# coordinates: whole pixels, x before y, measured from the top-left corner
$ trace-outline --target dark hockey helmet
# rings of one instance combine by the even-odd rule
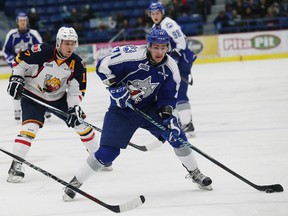
[[[149,17],[152,11],[153,12],[160,11],[164,16],[165,12],[165,9],[163,5],[159,2],[153,2],[155,3],[151,3],[148,9],[148,13]]]
[[[16,17],[15,23],[16,22],[17,24],[19,20],[22,19],[26,19],[28,23],[29,21],[27,14],[23,12],[19,12]]]
[[[153,28],[148,35],[147,39],[149,47],[150,46],[152,45],[150,44],[165,44],[169,45],[170,43],[170,38],[166,31],[163,29],[157,28]]]

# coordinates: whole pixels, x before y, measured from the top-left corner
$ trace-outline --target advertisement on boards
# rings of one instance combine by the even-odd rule
[[[287,39],[288,31],[268,31],[266,32],[258,32],[238,34],[231,34],[219,35],[219,52],[221,57],[234,56],[259,55],[271,54],[282,53],[287,52],[288,48],[287,43]]]

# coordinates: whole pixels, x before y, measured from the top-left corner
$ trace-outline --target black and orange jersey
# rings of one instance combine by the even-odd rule
[[[56,48],[47,44],[35,44],[31,48],[21,52],[16,56],[13,68],[13,75],[18,75],[25,78],[25,89],[30,92],[48,101],[54,101],[62,98],[65,93],[67,93],[67,101],[69,107],[79,104],[86,91],[86,67],[84,62],[77,54],[73,53],[68,59],[60,60],[56,58]]]

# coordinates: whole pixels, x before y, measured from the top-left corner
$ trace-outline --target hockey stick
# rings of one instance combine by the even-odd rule
[[[157,140],[152,143],[146,144],[148,145],[141,146],[131,143],[129,143],[129,145],[141,151],[147,152],[145,151],[150,151],[163,145],[163,142],[159,140]]]
[[[31,100],[32,100],[37,103],[48,108],[53,111],[65,117],[68,117],[69,115],[63,111],[46,103],[28,95],[24,93],[22,93],[22,96]],[[99,132],[102,132],[102,129],[99,128],[83,120],[79,119],[80,122],[85,125],[94,129]],[[128,144],[133,147],[139,150],[143,151],[147,151],[146,147],[143,147],[130,142]],[[153,148],[152,146],[151,148]]]
[[[259,191],[264,191],[267,193],[279,192],[283,192],[284,189],[283,188],[280,184],[269,185],[265,185],[261,186],[262,185],[257,185],[248,180],[240,175],[221,163],[205,153],[193,145],[192,145],[187,141],[183,140],[182,138],[178,138],[179,141],[183,144],[188,146],[195,151],[223,169],[254,188]],[[140,110],[134,107],[130,104],[128,102],[128,107],[130,108],[147,120],[156,126],[163,131],[167,129],[161,124],[153,120],[151,117]]]
[[[5,150],[0,147],[0,151],[1,151],[15,159],[25,164],[31,168],[35,170],[40,172],[48,177],[53,179],[57,182],[73,190],[87,198],[108,209],[116,213],[120,213],[128,211],[138,207],[138,206],[142,205],[145,201],[145,197],[142,195],[132,200],[122,204],[118,205],[110,205],[104,202],[85,192],[78,188],[71,185],[65,181],[50,173],[37,166],[36,166],[22,158],[12,153]]]

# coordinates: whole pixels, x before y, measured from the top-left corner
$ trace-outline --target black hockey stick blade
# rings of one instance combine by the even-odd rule
[[[259,190],[260,191],[265,191],[267,193],[282,192],[284,191],[284,187],[283,189],[282,185],[278,184],[273,184],[275,185],[267,185],[261,186],[255,185],[255,188]]]
[[[150,151],[163,145],[163,142],[162,142],[158,140],[157,140],[153,142],[143,146],[140,146],[130,142],[129,144],[130,146],[135,148],[141,151],[147,152],[145,151]]]
[[[15,159],[25,164],[31,168],[45,175],[50,178],[54,179],[57,182],[65,186],[70,188],[76,192],[87,198],[104,207],[107,209],[116,213],[120,213],[128,211],[136,208],[141,205],[145,202],[145,197],[142,195],[132,200],[122,204],[118,205],[110,205],[85,192],[80,189],[75,187],[71,185],[65,181],[50,173],[37,166],[36,166],[22,158],[12,153],[1,148],[0,147],[0,151],[1,151]]]
[[[192,145],[187,141],[183,140],[182,138],[178,138],[179,141],[184,145],[186,145],[204,157],[209,160],[223,169],[254,188],[259,191],[264,191],[267,193],[279,192],[283,192],[284,191],[283,187],[279,184],[269,185],[260,186],[253,183],[237,173],[232,170],[223,164],[216,160],[210,156],[193,145]],[[154,125],[163,131],[167,129],[161,124],[156,121],[148,115],[140,110],[136,108],[132,105],[128,103],[128,107],[130,108]]]

